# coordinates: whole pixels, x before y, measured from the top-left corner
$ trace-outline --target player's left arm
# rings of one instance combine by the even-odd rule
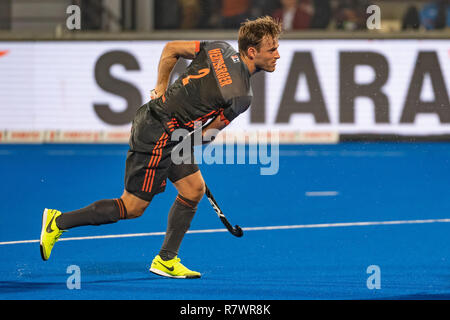
[[[187,59],[194,59],[196,55],[200,49],[200,41],[169,41],[165,46],[162,52],[159,62],[158,66],[158,70],[157,83],[152,93],[152,99],[160,97],[166,90],[169,83],[170,75],[176,63],[180,57]]]

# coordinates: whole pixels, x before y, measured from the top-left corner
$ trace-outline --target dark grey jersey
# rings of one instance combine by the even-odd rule
[[[182,75],[168,88],[163,96],[155,101],[154,110],[167,129],[171,131],[175,128],[180,127],[194,130],[194,121],[204,123],[217,116],[221,116],[223,121],[230,122],[241,113],[247,110],[251,103],[252,93],[250,82],[250,73],[245,63],[241,61],[239,54],[228,43],[221,41],[197,42],[197,52],[195,57]]]

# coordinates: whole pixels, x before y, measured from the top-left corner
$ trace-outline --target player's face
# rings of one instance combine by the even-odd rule
[[[277,61],[280,57],[278,50],[278,39],[269,36],[265,36],[262,40],[260,50],[256,53],[255,58],[255,65],[257,69],[266,71],[267,72],[271,72],[275,71]]]

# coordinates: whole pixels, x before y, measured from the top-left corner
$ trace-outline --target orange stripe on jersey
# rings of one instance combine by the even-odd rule
[[[198,53],[200,50],[200,41],[195,41],[195,53]]]
[[[220,120],[226,124],[224,125],[229,125],[230,122],[223,113],[224,109],[221,108],[220,111]]]
[[[192,120],[184,124],[184,126],[193,127],[194,127],[195,122],[199,122],[201,121],[203,125],[204,120],[206,122],[209,118],[214,116],[220,111],[216,110],[213,110],[207,114],[200,117],[194,120]]]

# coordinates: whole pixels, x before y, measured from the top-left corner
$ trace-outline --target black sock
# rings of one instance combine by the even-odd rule
[[[197,209],[197,202],[187,199],[180,195],[178,195],[173,204],[169,212],[167,229],[163,244],[159,254],[163,260],[172,260],[178,253],[178,251],[185,234],[188,230]]]
[[[56,218],[55,222],[59,229],[66,230],[75,227],[89,225],[99,225],[113,223],[121,219],[127,219],[127,214],[126,209],[122,199],[102,200],[98,201],[84,208],[77,210],[65,213]]]

